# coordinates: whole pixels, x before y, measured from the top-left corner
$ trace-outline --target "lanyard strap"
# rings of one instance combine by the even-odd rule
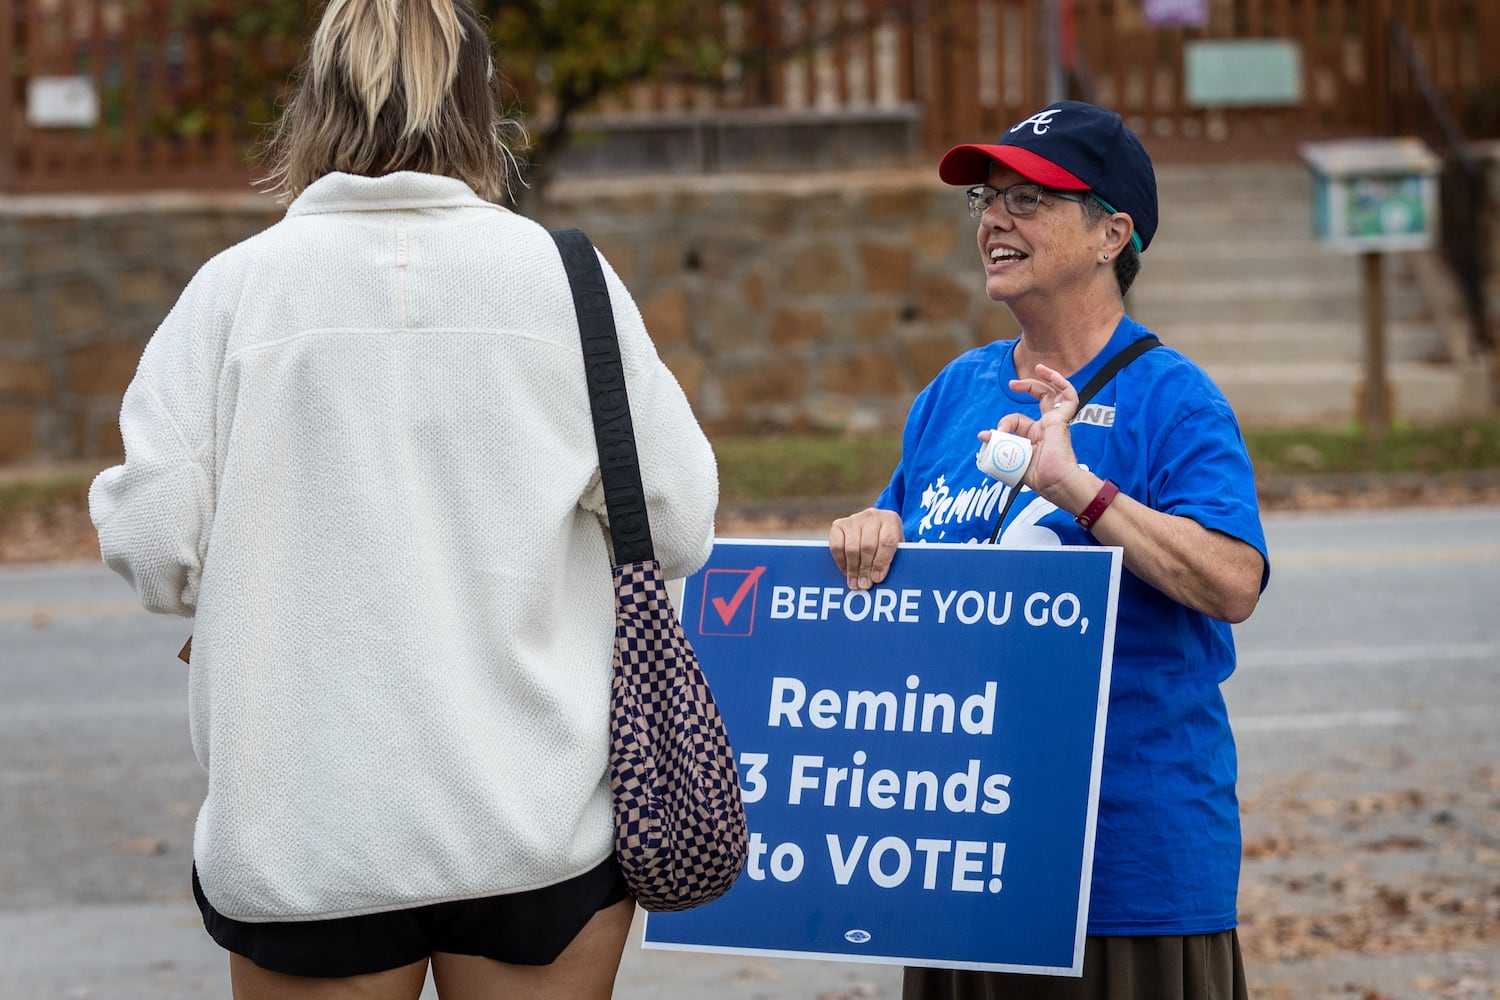
[[[1131,343],[1120,350],[1106,362],[1079,393],[1078,412],[1082,412],[1084,405],[1095,396],[1100,389],[1110,381],[1125,367],[1141,355],[1154,348],[1161,346],[1160,340],[1155,335],[1149,335]],[[1001,533],[1008,513],[1022,489],[1019,484],[1011,489],[1001,510],[989,543],[995,544]]]

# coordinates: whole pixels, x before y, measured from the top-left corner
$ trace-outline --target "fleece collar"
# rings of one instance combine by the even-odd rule
[[[483,208],[505,211],[503,207],[483,199],[462,181],[441,175],[404,171],[376,177],[369,177],[337,172],[324,175],[306,188],[288,207],[287,217],[330,213],[448,208]]]

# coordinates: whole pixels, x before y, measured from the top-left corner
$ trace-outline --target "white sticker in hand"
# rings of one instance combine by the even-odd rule
[[[1032,453],[1031,441],[1023,436],[993,430],[989,441],[983,445],[976,459],[977,468],[988,476],[1013,488],[1019,484],[1029,464]]]

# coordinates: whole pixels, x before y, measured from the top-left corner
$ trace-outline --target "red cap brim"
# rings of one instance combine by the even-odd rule
[[[943,156],[939,166],[939,177],[946,183],[956,185],[973,185],[986,183],[996,162],[1012,168],[1030,181],[1048,187],[1063,190],[1091,190],[1091,186],[1045,158],[1017,146],[967,144],[954,147]]]

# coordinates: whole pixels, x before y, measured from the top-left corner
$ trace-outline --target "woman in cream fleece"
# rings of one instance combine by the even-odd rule
[[[235,997],[418,996],[430,962],[442,996],[609,996],[633,907],[613,865],[607,751],[614,599],[600,479],[572,296],[554,243],[544,228],[499,206],[513,165],[493,102],[490,44],[468,0],[331,0],[314,38],[290,108],[272,144],[272,184],[291,202],[284,221],[211,259],[193,279],[148,345],[120,413],[127,460],[98,477],[89,498],[105,561],[130,581],[149,610],[192,618],[191,728],[194,750],[210,778],[194,836],[195,887],[208,931],[230,951]],[[709,555],[718,487],[713,455],[680,387],[658,357],[630,295],[606,262],[657,555],[667,576],[690,575]]]

